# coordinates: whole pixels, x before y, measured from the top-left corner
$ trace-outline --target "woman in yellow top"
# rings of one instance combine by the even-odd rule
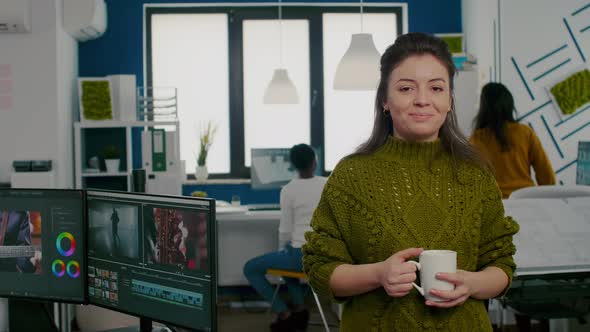
[[[555,175],[549,160],[544,151],[541,143],[531,128],[516,122],[513,115],[514,105],[514,99],[509,90],[502,83],[488,83],[482,88],[479,111],[475,119],[475,130],[470,141],[492,165],[495,170],[495,177],[502,193],[503,198],[507,198],[514,190],[535,185],[531,175],[531,165],[534,169],[537,185],[552,185],[556,182]]]

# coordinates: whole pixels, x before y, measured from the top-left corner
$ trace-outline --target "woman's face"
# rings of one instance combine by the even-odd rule
[[[426,53],[426,55],[414,55],[407,58],[396,67],[391,74],[388,83],[387,98],[383,105],[384,109],[389,110],[392,117],[395,137],[412,142],[429,142],[437,139],[439,131],[442,126],[451,107],[451,96],[449,76],[447,69],[436,57]]]

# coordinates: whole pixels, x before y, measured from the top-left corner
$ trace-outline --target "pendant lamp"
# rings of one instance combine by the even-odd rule
[[[351,43],[337,67],[334,82],[334,89],[339,90],[376,90],[379,79],[380,55],[376,48],[371,34],[362,32],[363,28],[363,4],[362,0],[360,2],[361,33],[353,34],[351,38]]]
[[[281,0],[279,0],[278,10],[279,30],[279,68],[275,69],[272,78],[265,91],[263,99],[264,104],[296,104],[299,102],[296,89],[288,74],[287,69],[283,68],[282,59],[282,17]]]

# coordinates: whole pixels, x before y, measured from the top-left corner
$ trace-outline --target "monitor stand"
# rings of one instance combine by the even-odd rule
[[[152,320],[144,318],[140,318],[140,326],[132,326],[120,328],[105,330],[100,332],[172,332],[171,330],[165,327],[158,326],[154,327],[152,325]]]
[[[152,321],[149,319],[144,318],[140,318],[140,332],[152,332]]]
[[[0,298],[0,332],[8,332],[9,328],[9,318],[8,299],[6,298]]]

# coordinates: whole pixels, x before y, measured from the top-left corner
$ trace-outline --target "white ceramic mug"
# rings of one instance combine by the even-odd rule
[[[444,301],[444,300],[431,294],[430,290],[434,288],[440,290],[453,290],[455,286],[451,283],[446,281],[436,279],[436,273],[442,272],[451,273],[456,273],[456,252],[449,250],[426,250],[421,253],[419,257],[419,262],[409,261],[408,262],[415,264],[420,273],[420,279],[421,287],[414,283],[411,284],[428,300],[439,302]]]

